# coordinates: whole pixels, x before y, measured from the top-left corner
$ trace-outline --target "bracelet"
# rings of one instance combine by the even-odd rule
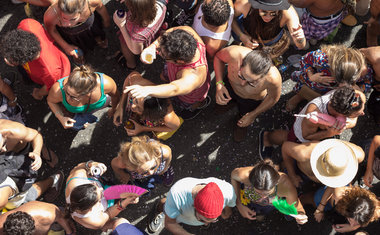
[[[225,87],[225,83],[221,80],[221,81],[216,82],[216,85],[221,84],[223,84]]]
[[[90,172],[90,168],[89,164],[93,163],[95,161],[92,160],[90,160],[85,163],[85,168],[88,174]]]
[[[11,103],[16,103],[18,99],[19,98],[15,97],[14,100],[8,102]]]
[[[122,200],[121,200],[116,204],[115,204],[117,209],[120,211],[124,210],[125,208],[122,207]]]
[[[319,203],[319,205],[326,206],[326,204]]]

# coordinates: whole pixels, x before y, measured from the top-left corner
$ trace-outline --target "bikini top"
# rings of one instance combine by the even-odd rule
[[[262,206],[272,205],[272,201],[274,200],[277,195],[277,186],[276,184],[274,193],[264,197],[258,193],[256,191],[253,186],[249,186],[242,184],[243,194],[244,198],[248,199],[250,203],[258,204]]]
[[[62,78],[58,80],[58,81],[62,95],[62,103],[67,110],[72,113],[82,113],[86,112],[90,113],[92,111],[100,108],[103,107],[107,100],[107,98],[104,92],[104,84],[103,73],[100,73],[96,72],[97,76],[98,74],[100,78],[100,83],[101,95],[100,99],[94,103],[81,106],[73,106],[68,103],[66,99],[66,94],[65,94],[63,82],[67,77]]]

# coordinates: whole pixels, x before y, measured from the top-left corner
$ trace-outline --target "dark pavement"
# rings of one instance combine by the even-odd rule
[[[234,143],[232,139],[232,130],[237,112],[236,108],[220,116],[216,116],[213,111],[215,102],[215,82],[213,82],[209,94],[213,100],[208,108],[193,120],[186,121],[175,135],[165,143],[171,147],[173,152],[173,163],[176,180],[190,176],[199,178],[216,177],[230,181],[230,174],[233,168],[253,165],[259,160],[258,149],[258,135],[261,129],[278,129],[286,126],[291,127],[293,120],[292,115],[284,111],[286,100],[294,94],[291,93],[293,84],[289,79],[289,70],[283,75],[283,95],[278,103],[270,110],[259,116],[255,122],[249,129],[247,139],[241,143]],[[39,130],[43,136],[47,146],[56,152],[60,159],[58,168],[63,170],[67,176],[70,170],[77,164],[91,159],[105,163],[109,168],[107,175],[112,176],[110,165],[111,159],[117,155],[120,143],[130,140],[122,127],[115,127],[111,120],[107,118],[106,109],[96,113],[100,120],[96,125],[91,125],[85,130],[78,132],[63,129],[60,123],[50,111],[45,98],[42,102],[34,100],[31,95],[33,87],[26,85],[19,79],[13,84],[20,103],[25,111],[28,126]],[[282,215],[277,212],[270,214],[263,222],[251,221],[242,218],[236,208],[231,219],[213,224],[206,230],[199,227],[185,227],[190,231],[197,234],[301,234],[314,235],[334,234],[331,228],[331,224],[325,221],[319,224],[314,221],[312,208],[306,207],[309,218],[309,223],[298,227],[295,221],[286,221]],[[112,77],[118,85],[120,91],[127,73],[125,69],[118,65],[115,59],[107,60],[106,57],[111,55],[120,48],[116,34],[117,28],[114,24],[107,32],[110,47],[106,50],[98,48],[86,56],[88,63],[94,67],[96,71],[103,72]],[[159,185],[151,194],[140,199],[139,204],[130,206],[119,215],[125,218],[142,229],[146,228],[147,215],[151,210],[156,199],[166,193],[168,189]],[[9,30],[14,29],[21,20],[26,17],[22,5],[14,5],[8,0],[3,0],[0,9],[0,36]],[[360,117],[356,127],[352,130],[346,130],[342,138],[356,143],[380,133],[380,128],[373,123],[371,117],[367,116]],[[354,46],[358,48],[365,47],[365,26],[360,25],[353,27],[342,26],[333,42]],[[139,65],[137,70],[145,75],[144,77],[158,83],[163,61],[159,60],[152,65]],[[107,7],[110,15],[121,6],[117,1],[103,0]],[[371,234],[379,234],[379,221],[363,229]],[[7,66],[1,58],[0,63],[0,71],[3,74],[17,69]],[[87,230],[78,225],[78,234],[100,234],[100,231]],[[303,54],[307,51],[297,51],[293,47],[284,55],[284,59],[293,54]],[[280,148],[276,148],[274,162],[281,160]],[[56,204],[64,207],[64,196],[63,192]],[[361,23],[369,18],[367,17],[358,18]],[[165,229],[159,234],[169,234]],[[315,50],[316,46],[308,50]]]

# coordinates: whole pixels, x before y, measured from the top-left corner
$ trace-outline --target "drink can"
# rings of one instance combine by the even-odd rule
[[[125,11],[121,9],[118,9],[116,14],[118,14],[116,15],[120,18],[124,18],[125,14]]]
[[[125,122],[125,128],[127,129],[131,129],[132,131],[135,127],[133,122],[128,120],[128,121]]]

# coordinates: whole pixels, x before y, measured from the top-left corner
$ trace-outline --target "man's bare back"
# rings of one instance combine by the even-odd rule
[[[303,8],[307,8],[310,12],[313,15],[319,17],[324,17],[329,16],[338,12],[342,10],[344,6],[344,4],[340,1],[342,0],[289,0],[289,3],[293,4],[296,7]]]

